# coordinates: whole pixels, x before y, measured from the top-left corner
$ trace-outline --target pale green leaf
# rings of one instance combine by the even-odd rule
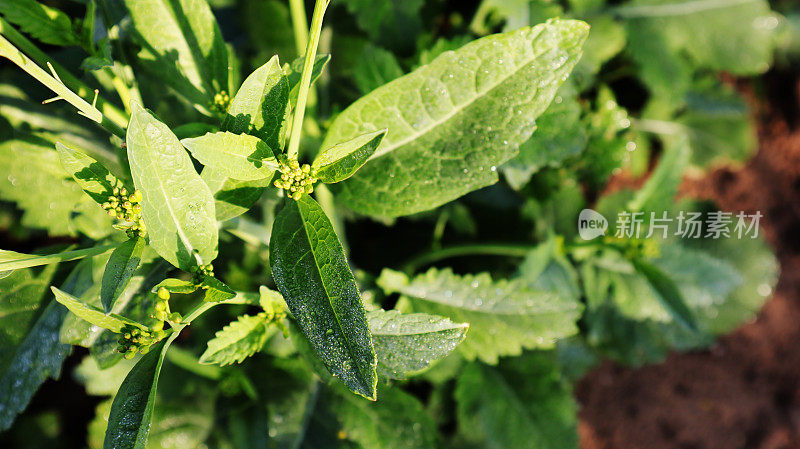
[[[465,337],[469,328],[468,323],[455,323],[446,318],[422,313],[403,314],[395,310],[387,311],[379,310],[368,312],[367,316],[373,338],[380,373],[390,378],[402,379],[421,371],[450,353]]]
[[[196,172],[188,155],[170,129],[134,102],[132,116],[127,132],[127,150],[135,186],[143,194],[142,214],[149,238],[149,245],[168,261],[179,268],[189,271],[197,266],[211,263],[217,254],[218,232],[215,216],[214,200],[208,187]]]
[[[125,290],[141,261],[143,251],[146,244],[145,238],[137,236],[118,246],[112,253],[108,261],[102,279],[102,286],[100,292],[100,298],[104,309],[107,313],[112,310],[115,302]]]
[[[80,259],[105,253],[115,248],[117,245],[104,245],[78,250],[66,251],[59,253],[47,255],[27,254],[4,250],[0,250],[0,272],[4,271],[57,263]]]
[[[647,181],[641,189],[636,192],[633,198],[628,204],[628,209],[633,212],[643,211],[647,213],[654,212],[659,214],[670,209],[672,205],[683,177],[683,173],[688,164],[691,153],[687,139],[679,137],[676,141],[667,147],[662,155],[658,166],[649,177]]]
[[[399,293],[410,301],[410,306],[414,311],[434,314],[447,317],[454,321],[468,323],[470,327],[468,335],[457,350],[470,360],[477,358],[491,364],[497,363],[499,356],[519,355],[523,349],[551,348],[557,340],[578,333],[576,322],[581,314],[582,307],[577,299],[564,297],[551,292],[530,289],[520,280],[505,280],[493,281],[487,273],[461,276],[455,275],[449,269],[443,270],[432,269],[411,279],[400,273],[385,269],[378,280],[378,284],[388,293]]]
[[[233,298],[237,295],[233,290],[220,280],[212,276],[204,276],[202,281],[199,286],[204,292],[204,300],[208,302],[219,302],[228,300]]]
[[[0,13],[7,21],[16,25],[24,32],[46,44],[65,46],[77,45],[80,39],[73,30],[70,18],[63,12],[34,0],[0,0]]]
[[[270,243],[270,261],[273,277],[300,329],[307,338],[316,355],[320,358],[331,373],[338,376],[352,391],[374,400],[377,380],[376,367],[376,358],[365,312],[356,281],[349,267],[341,244],[330,221],[320,206],[306,194],[297,201],[287,200],[275,220]]]
[[[215,338],[209,341],[207,349],[200,358],[200,363],[211,364],[217,364],[223,366],[235,363],[240,363],[260,350],[269,337],[274,333],[274,327],[270,327],[264,312],[257,315],[242,315],[216,333]]]
[[[61,163],[68,174],[72,176],[80,187],[98,204],[102,204],[108,201],[108,198],[113,192],[114,185],[109,181],[110,172],[101,163],[77,150],[71,148],[61,143],[56,143],[56,149],[60,157]]]
[[[52,286],[51,289],[55,295],[57,301],[65,306],[78,317],[90,323],[119,334],[126,325],[134,326],[145,329],[143,325],[116,314],[112,313],[105,313],[100,309],[91,305],[82,302],[73,296]]]
[[[411,214],[435,207],[471,191],[494,183],[498,180],[497,167],[515,155],[520,144],[528,140],[535,129],[535,120],[547,107],[579,58],[588,27],[584,22],[555,20],[535,27],[487,37],[473,42],[454,52],[443,53],[431,63],[389,83],[357,101],[337,117],[326,136],[323,147],[369,132],[387,128],[389,132],[372,158],[355,176],[336,186],[337,197],[354,210],[372,215],[392,217]]]
[[[375,152],[387,131],[385,129],[363,135],[320,151],[312,165],[315,175],[322,183],[334,183],[342,181],[352,176],[356,171],[362,167]]]
[[[466,440],[488,448],[543,449],[578,449],[577,420],[577,407],[567,381],[563,379],[553,353],[532,353],[520,358],[506,360],[497,368],[476,364],[469,365],[458,378],[455,393],[459,431]]]
[[[290,86],[281,66],[277,55],[248,76],[232,100],[223,126],[224,130],[237,134],[247,133],[259,138],[265,142],[271,149],[277,152],[283,148],[283,132],[288,111]]]
[[[152,293],[157,293],[160,288],[164,288],[171,293],[182,294],[190,294],[197,290],[200,286],[194,282],[180,279],[169,278],[162,281],[152,288]]]
[[[262,196],[267,187],[271,184],[269,178],[252,181],[241,181],[228,178],[222,173],[207,168],[202,171],[201,176],[203,180],[214,194],[216,218],[219,221],[226,221],[243,214],[249,210]]]
[[[185,139],[180,142],[204,165],[229,178],[247,181],[263,179],[271,179],[274,173],[280,167],[271,149],[259,138],[246,134],[235,134],[228,132],[209,133],[201,137]]]

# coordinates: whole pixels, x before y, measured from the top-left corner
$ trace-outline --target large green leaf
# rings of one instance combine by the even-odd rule
[[[473,190],[495,183],[498,178],[496,167],[515,155],[519,145],[527,140],[535,129],[535,120],[547,107],[579,58],[582,44],[588,32],[587,24],[577,21],[551,21],[545,24],[477,40],[454,52],[443,53],[431,63],[376,90],[356,102],[337,117],[327,135],[323,147],[352,138],[363,133],[388,128],[389,132],[371,160],[354,176],[337,187],[338,198],[356,211],[378,216],[401,216],[433,208]]]
[[[200,363],[224,365],[240,363],[261,349],[275,328],[270,326],[264,313],[257,315],[242,315],[221,330],[217,332],[215,338],[209,341],[207,349],[200,358]]]
[[[491,449],[578,449],[576,405],[567,382],[562,378],[553,353],[532,353],[521,358],[505,360],[498,369],[478,364],[470,364],[461,374],[457,381],[455,395],[457,406],[459,432],[466,440]]]
[[[573,335],[578,331],[576,322],[580,316],[582,307],[576,298],[563,297],[547,291],[530,289],[522,280],[493,281],[488,274],[458,276],[447,270],[432,269],[411,279],[400,273],[385,269],[378,280],[378,284],[388,293],[396,292],[407,298],[413,311],[430,313],[447,317],[454,321],[470,323],[470,331],[458,349],[468,359],[479,359],[494,365],[500,356],[519,355],[523,348],[551,348],[558,339]]]
[[[410,314],[403,314],[395,310],[386,311],[378,309],[367,314],[377,356],[379,373],[389,378],[402,379],[421,371],[450,353],[465,337],[469,328],[468,323],[455,323],[446,318],[422,313]]]
[[[425,0],[343,0],[342,2],[355,17],[359,27],[366,32],[370,39],[390,48],[414,49],[415,35],[421,31],[421,20],[420,13]]]
[[[115,302],[123,292],[128,285],[134,273],[141,262],[142,254],[146,244],[145,238],[137,236],[118,246],[111,254],[103,275],[100,296],[103,309],[107,312],[111,311]]]
[[[60,10],[47,6],[35,0],[0,0],[0,12],[7,21],[19,26],[21,30],[46,44],[67,46],[79,44],[79,38],[73,30],[70,18]]]
[[[134,27],[144,49],[144,60],[154,59],[149,66],[167,83],[193,101],[198,102],[200,106],[208,106],[215,93],[227,89],[229,76],[228,53],[218,25],[210,8],[205,0],[123,0],[133,22]]]
[[[209,264],[217,255],[218,232],[216,223],[214,200],[208,187],[196,172],[186,151],[172,132],[142,107],[134,103],[132,116],[127,132],[127,150],[135,186],[143,194],[142,214],[147,230],[150,246],[172,264],[187,271],[199,265]]]
[[[203,164],[229,178],[239,180],[250,181],[264,179],[271,179],[274,173],[280,167],[271,149],[259,138],[246,134],[236,134],[228,132],[218,132],[216,133],[209,133],[204,136],[182,140],[181,143],[191,152],[193,156]]]
[[[147,441],[154,404],[157,385],[159,376],[166,352],[173,338],[158,343],[150,348],[150,352],[141,359],[128,374],[119,389],[112,404],[103,446],[104,449],[144,449]]]
[[[303,333],[308,339],[313,349],[331,373],[339,377],[351,390],[368,398],[375,399],[377,378],[376,371],[376,358],[365,312],[355,279],[349,267],[342,247],[331,223],[320,206],[306,194],[297,201],[287,200],[275,220],[270,245],[270,262],[274,279],[289,308]]]

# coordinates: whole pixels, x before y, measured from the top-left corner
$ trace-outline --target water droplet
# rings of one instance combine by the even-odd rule
[[[493,173],[494,172],[497,170],[497,167],[493,165],[493,166],[490,167],[490,169]]]
[[[626,143],[626,150],[628,151],[632,151],[636,150],[637,146],[635,142],[631,141],[630,141]]]

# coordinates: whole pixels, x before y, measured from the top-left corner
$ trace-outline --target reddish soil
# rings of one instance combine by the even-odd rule
[[[754,99],[750,86],[740,86],[760,117],[758,155],[741,169],[721,168],[698,180],[686,180],[683,191],[691,196],[714,199],[725,211],[763,211],[762,228],[767,239],[775,249],[781,264],[781,275],[775,295],[765,306],[755,321],[724,337],[708,351],[672,355],[663,363],[637,369],[625,368],[606,361],[577,385],[577,396],[582,407],[579,428],[582,447],[588,449],[800,449],[800,131],[797,120],[800,103],[800,83],[792,79],[787,90],[770,91],[768,76],[766,93],[776,106],[768,107]]]

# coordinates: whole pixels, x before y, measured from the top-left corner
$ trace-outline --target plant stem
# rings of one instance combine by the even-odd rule
[[[308,43],[307,17],[304,2],[304,0],[290,0],[290,11],[294,33],[294,37],[297,53],[300,55],[304,53]]]
[[[118,243],[113,245],[107,245],[97,246],[90,248],[62,252],[50,255],[38,255],[18,253],[17,252],[0,250],[0,272],[56,263],[70,261],[98,255],[109,251],[117,247]]]
[[[56,62],[52,62],[50,57],[43,52],[34,44],[24,36],[15,30],[10,24],[0,17],[0,37],[5,37],[15,47],[14,52],[23,52],[34,61],[41,66],[45,66],[47,62],[51,62],[52,65],[66,85],[80,96],[89,96],[94,94],[93,90],[79,80],[63,67]],[[100,96],[98,96],[96,108],[102,111],[102,115],[106,117],[119,128],[126,128],[129,118],[127,114]]]
[[[68,102],[78,109],[81,114],[104,127],[111,132],[124,140],[126,131],[103,115],[101,111],[91,104],[90,104],[71,90],[60,80],[49,74],[26,56],[9,41],[0,35],[0,56],[7,58],[16,65],[43,84],[55,93],[62,99]]]
[[[402,271],[411,274],[421,267],[443,259],[472,255],[488,255],[521,258],[526,256],[529,251],[536,247],[527,245],[499,244],[479,244],[477,245],[468,245],[454,246],[428,252],[416,257],[412,259],[403,266]]]
[[[288,151],[288,156],[290,160],[298,157],[301,136],[305,112],[314,62],[321,32],[324,14],[331,0],[317,0],[312,18],[310,37],[305,53],[305,59],[298,96],[296,111],[293,119],[291,136]]]

